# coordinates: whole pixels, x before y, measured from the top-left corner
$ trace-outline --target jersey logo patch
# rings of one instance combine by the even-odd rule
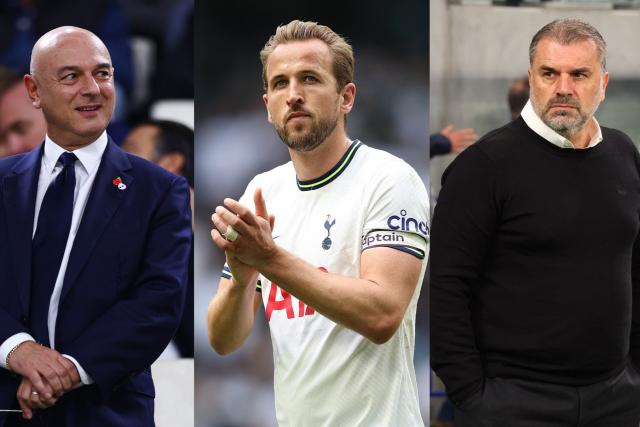
[[[387,221],[387,225],[390,230],[399,231],[413,232],[421,234],[424,236],[429,236],[429,228],[426,222],[419,219],[413,218],[407,215],[407,211],[403,209],[400,212],[400,216],[396,215],[392,215],[388,217]]]
[[[330,237],[330,228],[334,226],[336,220],[331,221],[331,215],[329,214],[324,224],[324,227],[327,231],[327,237],[323,240],[322,244],[322,248],[326,250],[330,250],[332,243],[332,241]]]

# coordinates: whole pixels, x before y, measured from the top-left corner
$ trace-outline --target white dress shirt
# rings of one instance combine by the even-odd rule
[[[534,110],[530,99],[523,109],[521,115],[527,126],[544,139],[561,148],[576,149],[572,142],[559,134],[543,122]],[[596,131],[592,138],[587,146],[587,148],[593,147],[603,140],[601,129],[595,117],[592,117],[596,127]]]
[[[51,348],[55,348],[55,332],[59,301],[70,254],[94,180],[98,170],[102,156],[107,145],[108,139],[105,130],[96,141],[82,148],[72,151],[78,159],[75,163],[76,184],[74,194],[74,204],[71,224],[68,238],[59,270],[51,297],[48,315],[48,323],[49,337]],[[32,238],[36,231],[40,209],[46,192],[50,184],[63,169],[62,164],[58,162],[59,156],[66,151],[47,136],[44,145],[44,153],[41,160],[41,167],[38,182]],[[16,345],[26,341],[35,341],[31,335],[23,332],[11,336],[0,345],[0,363],[5,369],[7,355]],[[90,384],[94,382],[86,372],[72,356],[64,354],[62,355],[74,363],[79,373],[82,384]]]

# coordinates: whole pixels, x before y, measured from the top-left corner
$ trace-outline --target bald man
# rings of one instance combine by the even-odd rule
[[[23,80],[33,106],[43,112],[47,128],[44,143],[28,153],[0,160],[0,235],[0,359],[0,408],[21,412],[0,412],[0,426],[38,425],[61,426],[153,426],[153,383],[148,368],[166,346],[178,325],[183,304],[191,235],[188,182],[146,161],[121,151],[110,139],[105,130],[111,118],[116,100],[110,54],[100,39],[88,31],[73,27],[60,27],[42,36],[33,47],[30,72]]]

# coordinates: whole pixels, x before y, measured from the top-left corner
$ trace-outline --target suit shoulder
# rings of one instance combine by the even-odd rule
[[[127,156],[132,166],[132,174],[142,176],[151,179],[169,183],[174,181],[177,179],[183,179],[183,178],[170,172],[154,163],[132,154],[126,153]]]
[[[2,158],[0,158],[0,178],[6,175],[12,171],[13,167],[26,157],[27,153],[19,154]]]

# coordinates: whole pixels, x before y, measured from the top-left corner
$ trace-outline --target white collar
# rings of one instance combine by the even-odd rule
[[[521,115],[527,126],[533,130],[537,134],[549,142],[561,148],[575,149],[576,148],[571,141],[559,134],[544,123],[534,110],[530,99],[523,109]],[[596,131],[586,148],[593,147],[603,140],[601,129],[595,117],[592,118],[596,128]]]
[[[93,142],[81,148],[72,151],[77,157],[80,163],[89,176],[98,168],[103,154],[108,142],[106,131],[102,131],[104,132]],[[43,159],[43,166],[48,173],[53,172],[60,156],[65,150],[46,135],[45,139]]]

